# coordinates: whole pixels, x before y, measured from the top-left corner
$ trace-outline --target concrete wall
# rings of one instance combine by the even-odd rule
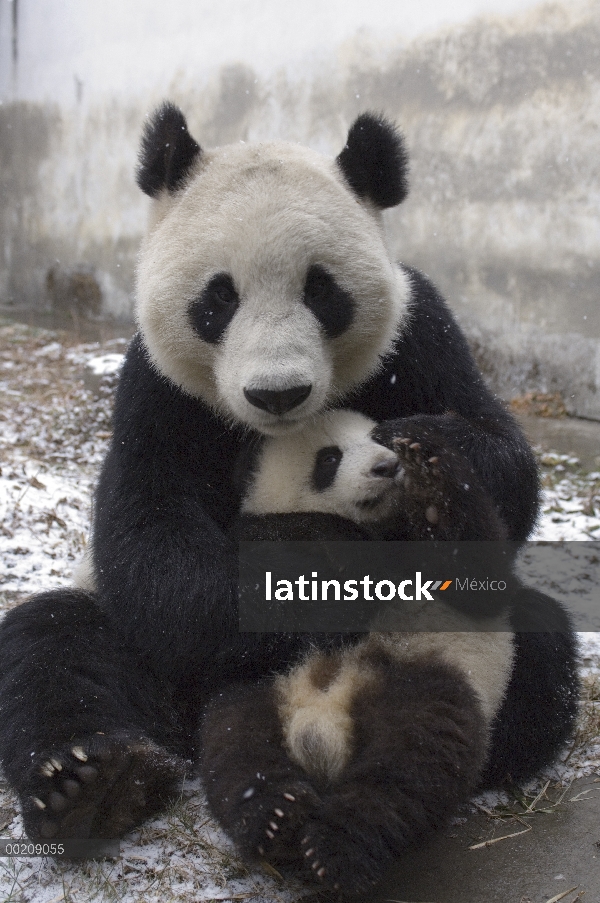
[[[599,219],[600,5],[587,3],[517,9],[531,4],[514,2],[511,16],[471,18],[495,0],[470,0],[450,7],[439,0],[403,5],[387,0],[314,0],[298,6],[275,0],[186,0],[123,2],[115,0],[0,0],[0,304],[6,309],[51,307],[90,316],[130,317],[136,250],[146,217],[146,202],[132,180],[142,116],[166,96],[181,104],[195,136],[204,144],[273,138],[301,141],[327,153],[338,153],[354,115],[365,109],[383,110],[400,124],[406,134],[412,160],[411,195],[402,207],[386,214],[397,257],[424,269],[440,285],[466,329],[490,380],[506,397],[528,390],[562,392],[570,412],[600,419],[600,234]],[[440,12],[455,19],[439,28]]]

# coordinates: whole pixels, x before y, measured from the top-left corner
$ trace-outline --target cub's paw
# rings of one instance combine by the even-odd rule
[[[169,753],[144,736],[121,733],[112,736],[99,733],[57,748],[34,759],[26,782],[27,790],[20,794],[25,830],[30,839],[105,837],[118,837],[164,806],[182,781],[186,762]]]
[[[271,862],[285,862],[299,859],[299,844],[307,818],[313,814],[321,800],[308,782],[296,781],[270,787],[266,793],[251,785],[242,795],[239,811],[240,823],[239,838],[247,852]]]
[[[401,463],[403,474],[401,478],[406,492],[422,499],[425,505],[425,517],[431,524],[437,524],[440,516],[440,507],[446,498],[451,468],[450,454],[437,449],[427,442],[413,441],[409,438],[398,438],[393,441],[392,445]]]
[[[344,896],[361,896],[371,892],[383,877],[389,858],[385,852],[380,856],[371,848],[369,835],[364,837],[365,843],[361,843],[358,836],[348,834],[341,825],[334,826],[314,820],[305,824],[305,833],[301,840],[302,854],[305,868],[313,878],[326,888],[340,893]]]

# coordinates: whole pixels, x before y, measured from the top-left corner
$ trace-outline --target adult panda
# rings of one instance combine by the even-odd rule
[[[406,156],[398,132],[380,117],[364,113],[353,125],[336,160],[285,143],[241,144],[205,152],[194,140],[179,109],[166,103],[145,126],[137,183],[154,201],[140,258],[137,285],[138,333],[129,348],[116,395],[113,436],[95,494],[92,555],[94,591],[58,590],[38,595],[7,614],[0,627],[0,754],[5,773],[18,794],[29,837],[116,836],[157,810],[174,790],[194,749],[199,715],[208,697],[235,679],[247,682],[231,743],[244,758],[248,735],[260,737],[264,714],[256,679],[294,666],[314,644],[327,650],[336,638],[244,635],[237,630],[236,550],[227,533],[241,501],[233,477],[235,461],[250,435],[297,433],[326,407],[349,406],[380,423],[383,441],[400,435],[418,443],[426,436],[435,454],[451,448],[485,485],[512,540],[525,540],[536,518],[538,490],[534,459],[516,424],[484,385],[457,324],[432,285],[418,272],[395,266],[386,247],[381,211],[401,202],[406,192]],[[556,748],[570,728],[575,702],[573,647],[568,633],[531,643],[529,633],[517,645],[512,677],[496,730],[498,754],[491,767],[502,780],[521,749],[529,765],[540,760],[540,749]],[[524,599],[528,629],[547,626],[536,595]],[[552,674],[538,646],[545,641],[554,652]],[[269,738],[264,738],[264,772],[268,783]]]

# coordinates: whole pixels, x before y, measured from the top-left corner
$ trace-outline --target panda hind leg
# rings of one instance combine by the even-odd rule
[[[353,757],[338,782],[322,795],[321,804],[306,821],[300,842],[306,871],[328,888],[349,896],[364,895],[380,882],[389,866],[403,850],[446,822],[459,805],[467,800],[477,784],[485,760],[487,745],[487,729],[478,699],[461,674],[450,666],[430,660],[396,663],[382,655],[370,663],[378,673],[378,680],[362,690],[353,703],[355,746]]]
[[[489,757],[481,783],[482,789],[521,785],[554,762],[575,731],[580,693],[577,642],[570,616],[558,601],[531,587],[521,587],[514,596],[511,614],[511,626],[514,630],[515,656],[512,674],[502,705],[493,723]]]
[[[117,837],[161,808],[180,784],[186,764],[177,746],[177,723],[169,690],[145,668],[137,665],[120,640],[120,633],[93,594],[65,589],[37,595],[8,613],[0,626],[0,756],[6,776],[19,795],[26,834],[32,839]]]
[[[303,828],[306,820],[320,804],[320,799],[308,775],[289,758],[283,745],[283,736],[277,708],[275,684],[273,680],[235,686],[216,697],[208,706],[201,729],[201,773],[209,804],[214,815],[245,855],[251,859],[264,858],[272,862],[282,862],[298,859]]]

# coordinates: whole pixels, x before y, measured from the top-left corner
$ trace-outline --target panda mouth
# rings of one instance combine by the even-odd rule
[[[301,429],[304,424],[303,420],[299,418],[289,418],[285,417],[274,417],[261,419],[260,423],[253,424],[254,428],[258,429],[266,435],[277,437],[283,434],[296,432]]]
[[[355,509],[362,514],[370,517],[385,516],[388,508],[393,507],[395,495],[394,489],[398,482],[394,479],[383,478],[379,491],[373,491],[374,487],[370,493],[361,499],[355,502]],[[383,514],[373,514],[379,509],[383,509]]]
[[[362,510],[367,511],[372,510],[378,507],[385,499],[385,495],[384,493],[374,496],[370,496],[356,502],[356,507]]]

